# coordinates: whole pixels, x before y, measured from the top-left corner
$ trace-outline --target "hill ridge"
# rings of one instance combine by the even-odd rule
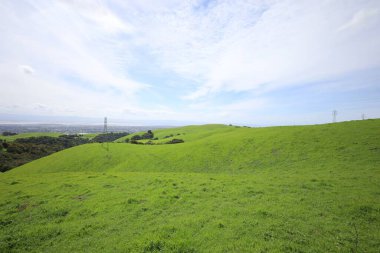
[[[185,143],[170,145],[136,145],[124,143],[94,144],[87,144],[65,150],[25,165],[12,171],[73,171],[77,170],[92,171],[121,171],[184,172],[201,172],[250,173],[255,170],[300,165],[312,166],[312,162],[342,163],[348,160],[355,164],[365,159],[371,159],[375,162],[379,163],[377,147],[380,142],[379,138],[380,120],[366,120],[323,125],[256,128],[249,128],[220,125],[214,125],[196,126],[157,130],[154,136],[160,136],[159,142],[164,135],[171,133],[180,135],[173,137],[184,139]],[[109,152],[105,146],[108,145]]]

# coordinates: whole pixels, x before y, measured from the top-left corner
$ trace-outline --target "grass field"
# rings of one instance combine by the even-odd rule
[[[90,140],[97,136],[99,133],[88,133],[80,135],[83,137],[81,138],[85,138]]]
[[[160,142],[170,140],[161,138],[170,135],[185,140],[185,143],[170,145],[136,145],[124,143],[88,144],[68,149],[30,163],[0,175],[0,252],[71,252],[294,252],[380,252],[380,120],[367,120],[312,126],[249,128],[219,125],[192,126],[154,131]]]
[[[31,132],[29,133],[21,133],[16,135],[8,136],[0,136],[0,139],[8,141],[13,141],[20,138],[24,138],[37,137],[44,136],[57,137],[61,135],[62,135],[62,133],[50,132]]]

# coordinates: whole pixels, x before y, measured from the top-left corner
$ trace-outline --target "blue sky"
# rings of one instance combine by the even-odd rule
[[[136,122],[140,124],[169,123],[217,123],[251,125],[279,125],[324,123],[332,121],[331,111],[338,110],[338,121],[360,119],[363,113],[369,118],[380,118],[380,1],[337,0],[333,1],[282,1],[261,0],[251,1],[150,1],[146,0],[82,1],[69,0],[61,1],[10,1],[0,1],[0,85],[2,97],[0,101],[0,123],[24,117],[40,119],[54,116],[55,121],[60,118],[99,118],[101,124],[103,116],[108,116],[110,122]]]

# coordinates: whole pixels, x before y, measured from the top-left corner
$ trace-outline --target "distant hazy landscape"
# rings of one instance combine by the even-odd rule
[[[0,132],[8,131],[18,133],[43,132],[53,132],[65,134],[74,134],[99,133],[103,132],[104,125],[81,125],[59,124],[0,124]],[[108,131],[113,132],[123,132],[123,131],[131,133],[152,129],[162,128],[166,128],[168,126],[108,126]]]

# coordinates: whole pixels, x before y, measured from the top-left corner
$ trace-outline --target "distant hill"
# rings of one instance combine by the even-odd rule
[[[8,136],[4,136],[0,135],[0,139],[8,141],[13,141],[17,139],[24,138],[35,137],[44,136],[57,137],[61,135],[62,135],[62,133],[52,132],[31,132],[27,133],[21,133],[14,135]]]
[[[130,171],[157,172],[179,172],[252,173],[260,169],[297,167],[334,166],[341,165],[353,167],[359,164],[363,166],[369,161],[374,162],[380,162],[378,146],[380,142],[380,120],[368,120],[310,126],[298,126],[255,128],[219,125],[188,126],[154,131],[158,143],[175,138],[183,139],[185,143],[173,145],[136,145],[123,143],[110,143],[107,151],[102,144],[88,144],[69,149],[28,164],[15,170],[20,173],[24,172],[97,171],[113,171],[126,172]],[[120,142],[129,136],[117,140]],[[171,135],[174,137],[164,138]]]

